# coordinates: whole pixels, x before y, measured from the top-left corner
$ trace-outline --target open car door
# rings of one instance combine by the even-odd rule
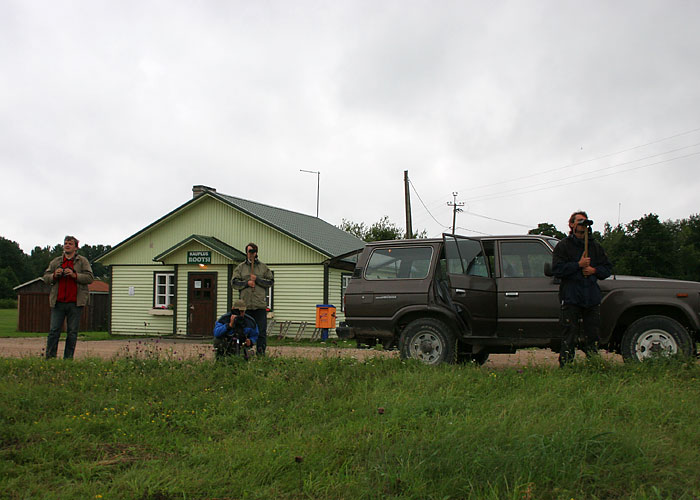
[[[470,330],[469,334],[473,336],[494,336],[496,331],[498,310],[496,281],[493,277],[493,269],[494,251],[493,242],[488,241],[483,242],[465,237],[448,234],[443,234],[445,259],[439,263],[443,271],[442,276],[446,276],[450,296],[457,312],[464,321]]]

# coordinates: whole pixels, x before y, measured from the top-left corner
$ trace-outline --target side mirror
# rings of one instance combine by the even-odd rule
[[[551,277],[553,276],[552,271],[552,267],[551,262],[545,262],[544,265],[544,272],[545,276]]]

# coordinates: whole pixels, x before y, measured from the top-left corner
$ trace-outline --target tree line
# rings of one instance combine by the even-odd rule
[[[624,225],[613,226],[608,223],[604,223],[603,232],[594,231],[593,236],[599,240],[613,265],[615,274],[669,278],[696,281],[700,281],[700,214],[691,215],[687,219],[660,221],[658,215],[651,213]],[[543,234],[561,238],[565,236],[550,223],[540,223],[537,228],[530,230],[528,234]]]
[[[17,297],[14,287],[42,276],[50,261],[54,258],[61,255],[63,250],[62,244],[42,247],[36,246],[29,255],[24,253],[17,242],[8,239],[0,235],[0,299],[13,299]],[[95,278],[107,280],[109,276],[108,268],[102,264],[94,262],[96,258],[111,249],[111,245],[82,245],[77,252],[88,259],[92,266]]]

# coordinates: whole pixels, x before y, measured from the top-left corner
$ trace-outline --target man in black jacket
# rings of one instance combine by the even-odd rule
[[[579,211],[572,214],[569,220],[570,233],[568,237],[560,241],[554,249],[552,267],[553,275],[561,279],[559,294],[561,305],[562,342],[559,359],[560,367],[574,360],[577,344],[578,324],[582,319],[584,336],[580,347],[587,356],[597,354],[597,346],[599,339],[601,292],[597,282],[611,276],[612,267],[601,245],[590,237],[590,227],[591,223],[585,211]]]

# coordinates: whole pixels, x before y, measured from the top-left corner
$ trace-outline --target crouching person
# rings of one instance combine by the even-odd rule
[[[215,325],[213,333],[215,338],[214,341],[215,355],[217,360],[225,357],[242,353],[245,359],[248,360],[248,349],[255,345],[257,341],[259,332],[258,327],[254,319],[249,315],[245,314],[246,308],[245,302],[239,299],[234,302],[232,310],[219,318]]]

